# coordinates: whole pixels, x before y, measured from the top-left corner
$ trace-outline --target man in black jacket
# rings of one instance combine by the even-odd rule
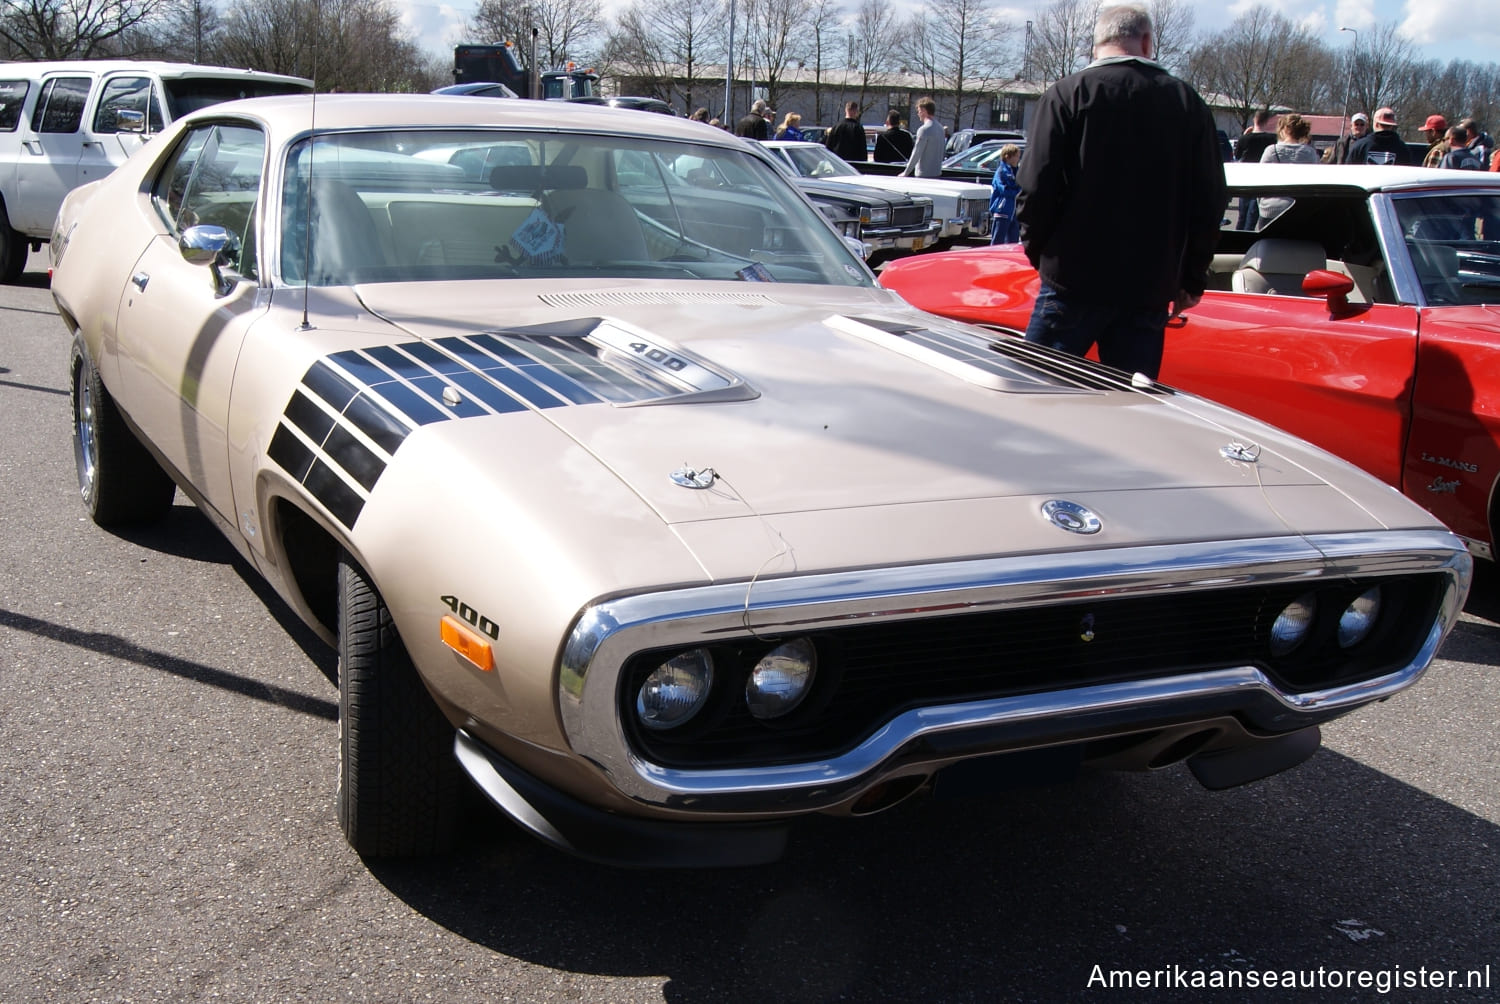
[[[873,161],[884,163],[905,163],[911,155],[914,144],[914,137],[902,127],[900,113],[892,108],[887,117],[887,128],[877,138],[873,154]]]
[[[1101,9],[1095,28],[1093,64],[1056,82],[1040,99],[1019,173],[1021,239],[1030,262],[1040,271],[1042,283],[1025,339],[1082,356],[1096,343],[1103,363],[1154,378],[1159,374],[1165,326],[1170,316],[1194,306],[1202,295],[1228,197],[1213,116],[1194,90],[1153,61],[1154,41],[1149,15],[1142,6],[1124,5]]]
[[[868,154],[864,129],[859,120],[860,106],[858,102],[851,101],[846,104],[846,114],[845,119],[828,131],[824,138],[824,145],[841,158],[847,161],[865,161]]]
[[[1408,165],[1415,166],[1417,162],[1397,131],[1397,120],[1394,110],[1389,107],[1382,107],[1376,111],[1374,118],[1374,131],[1350,146],[1348,163],[1357,164]]]

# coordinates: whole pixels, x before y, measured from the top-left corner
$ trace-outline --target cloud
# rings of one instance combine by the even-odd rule
[[[451,54],[453,46],[467,40],[462,37],[464,23],[474,10],[475,4],[471,2],[459,4],[426,2],[422,0],[394,0],[403,25],[412,35],[421,49],[436,54]]]
[[[1493,9],[1486,4],[1483,14],[1478,11],[1473,0],[1405,0],[1401,31],[1417,45],[1426,46],[1454,39],[1462,39],[1474,46],[1482,45],[1492,52],[1500,46],[1500,22],[1495,18]]]
[[[1334,22],[1338,28],[1348,27],[1358,30],[1368,28],[1376,23],[1376,14],[1374,8],[1374,0],[1338,0],[1335,6]]]

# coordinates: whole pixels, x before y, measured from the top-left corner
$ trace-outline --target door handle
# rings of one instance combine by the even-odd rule
[[[131,276],[131,282],[137,286],[140,291],[144,291],[150,279],[149,274],[142,272],[138,272]]]
[[[24,147],[29,153],[35,155],[42,155],[44,151],[40,142],[41,141],[29,139],[22,142]]]

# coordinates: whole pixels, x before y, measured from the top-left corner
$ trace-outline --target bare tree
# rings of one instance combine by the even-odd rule
[[[1148,8],[1152,24],[1155,46],[1155,60],[1170,70],[1176,71],[1186,65],[1192,48],[1195,13],[1185,0],[1151,0]]]
[[[32,60],[87,58],[109,55],[136,55],[134,51],[125,51],[117,44],[134,29],[145,27],[168,0],[0,0],[0,36],[12,56]]]
[[[1091,59],[1094,26],[1100,5],[1098,0],[1055,0],[1039,11],[1033,26],[1029,48],[1031,68],[1034,76],[1042,83],[1053,81],[1083,68]]]
[[[686,112],[691,113],[701,101],[697,96],[710,87],[702,77],[705,61],[719,57],[716,27],[719,15],[717,0],[637,0],[620,14],[605,50],[607,63],[620,62],[632,66],[633,74],[643,79],[647,95],[670,101],[679,96]]]
[[[428,90],[433,86],[426,59],[401,28],[400,15],[391,0],[321,0],[316,4],[299,0],[237,0],[226,13],[220,51],[225,63],[316,78],[319,90],[362,91],[399,91]]]
[[[849,66],[857,72],[859,83],[859,102],[862,113],[869,105],[869,94],[874,78],[878,75],[892,70],[892,38],[899,38],[904,42],[910,41],[910,28],[899,28],[896,12],[891,0],[862,0],[847,24],[848,32]]]
[[[975,111],[982,98],[965,98],[973,90],[986,91],[1002,76],[1001,65],[1009,56],[1008,43],[1016,28],[997,12],[994,0],[931,0],[928,16],[933,21],[933,52],[936,68],[955,95],[953,129],[960,129],[966,104]]]
[[[747,32],[745,50],[765,83],[768,102],[775,107],[781,96],[781,83],[789,67],[795,60],[800,49],[809,10],[804,0],[749,0],[745,4]]]
[[[156,28],[152,33],[156,54],[163,58],[201,63],[214,61],[216,51],[223,29],[223,20],[212,0],[174,0],[159,19]]]
[[[1243,122],[1248,120],[1253,109],[1309,99],[1304,92],[1309,59],[1320,47],[1309,31],[1267,6],[1260,4],[1238,17],[1228,28],[1205,39],[1189,62],[1189,76],[1200,89],[1215,92],[1233,104]]]
[[[839,33],[839,25],[844,15],[843,9],[837,0],[810,0],[807,18],[807,44],[802,53],[802,60],[813,67],[813,109],[809,124],[823,122],[822,99],[824,71],[836,57],[835,42]]]
[[[1393,20],[1361,31],[1344,57],[1343,67],[1348,70],[1348,60],[1353,59],[1352,73],[1348,74],[1352,106],[1372,112],[1381,106],[1405,104],[1419,95],[1411,92],[1415,51],[1411,42],[1399,32],[1399,24]]]
[[[542,68],[559,66],[569,59],[586,62],[592,59],[606,32],[600,0],[529,0],[520,4],[509,0],[482,0],[468,22],[468,35],[477,40],[498,43],[511,40],[529,50],[532,28],[538,31],[536,59]]]

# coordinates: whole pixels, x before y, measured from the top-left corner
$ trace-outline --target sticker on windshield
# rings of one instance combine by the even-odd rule
[[[564,237],[563,227],[545,214],[541,209],[537,208],[533,211],[512,236],[512,242],[518,246],[526,257],[534,260],[554,257],[562,253]]]
[[[774,278],[767,268],[760,262],[755,262],[737,271],[737,275],[742,281],[759,282],[775,282]]]

